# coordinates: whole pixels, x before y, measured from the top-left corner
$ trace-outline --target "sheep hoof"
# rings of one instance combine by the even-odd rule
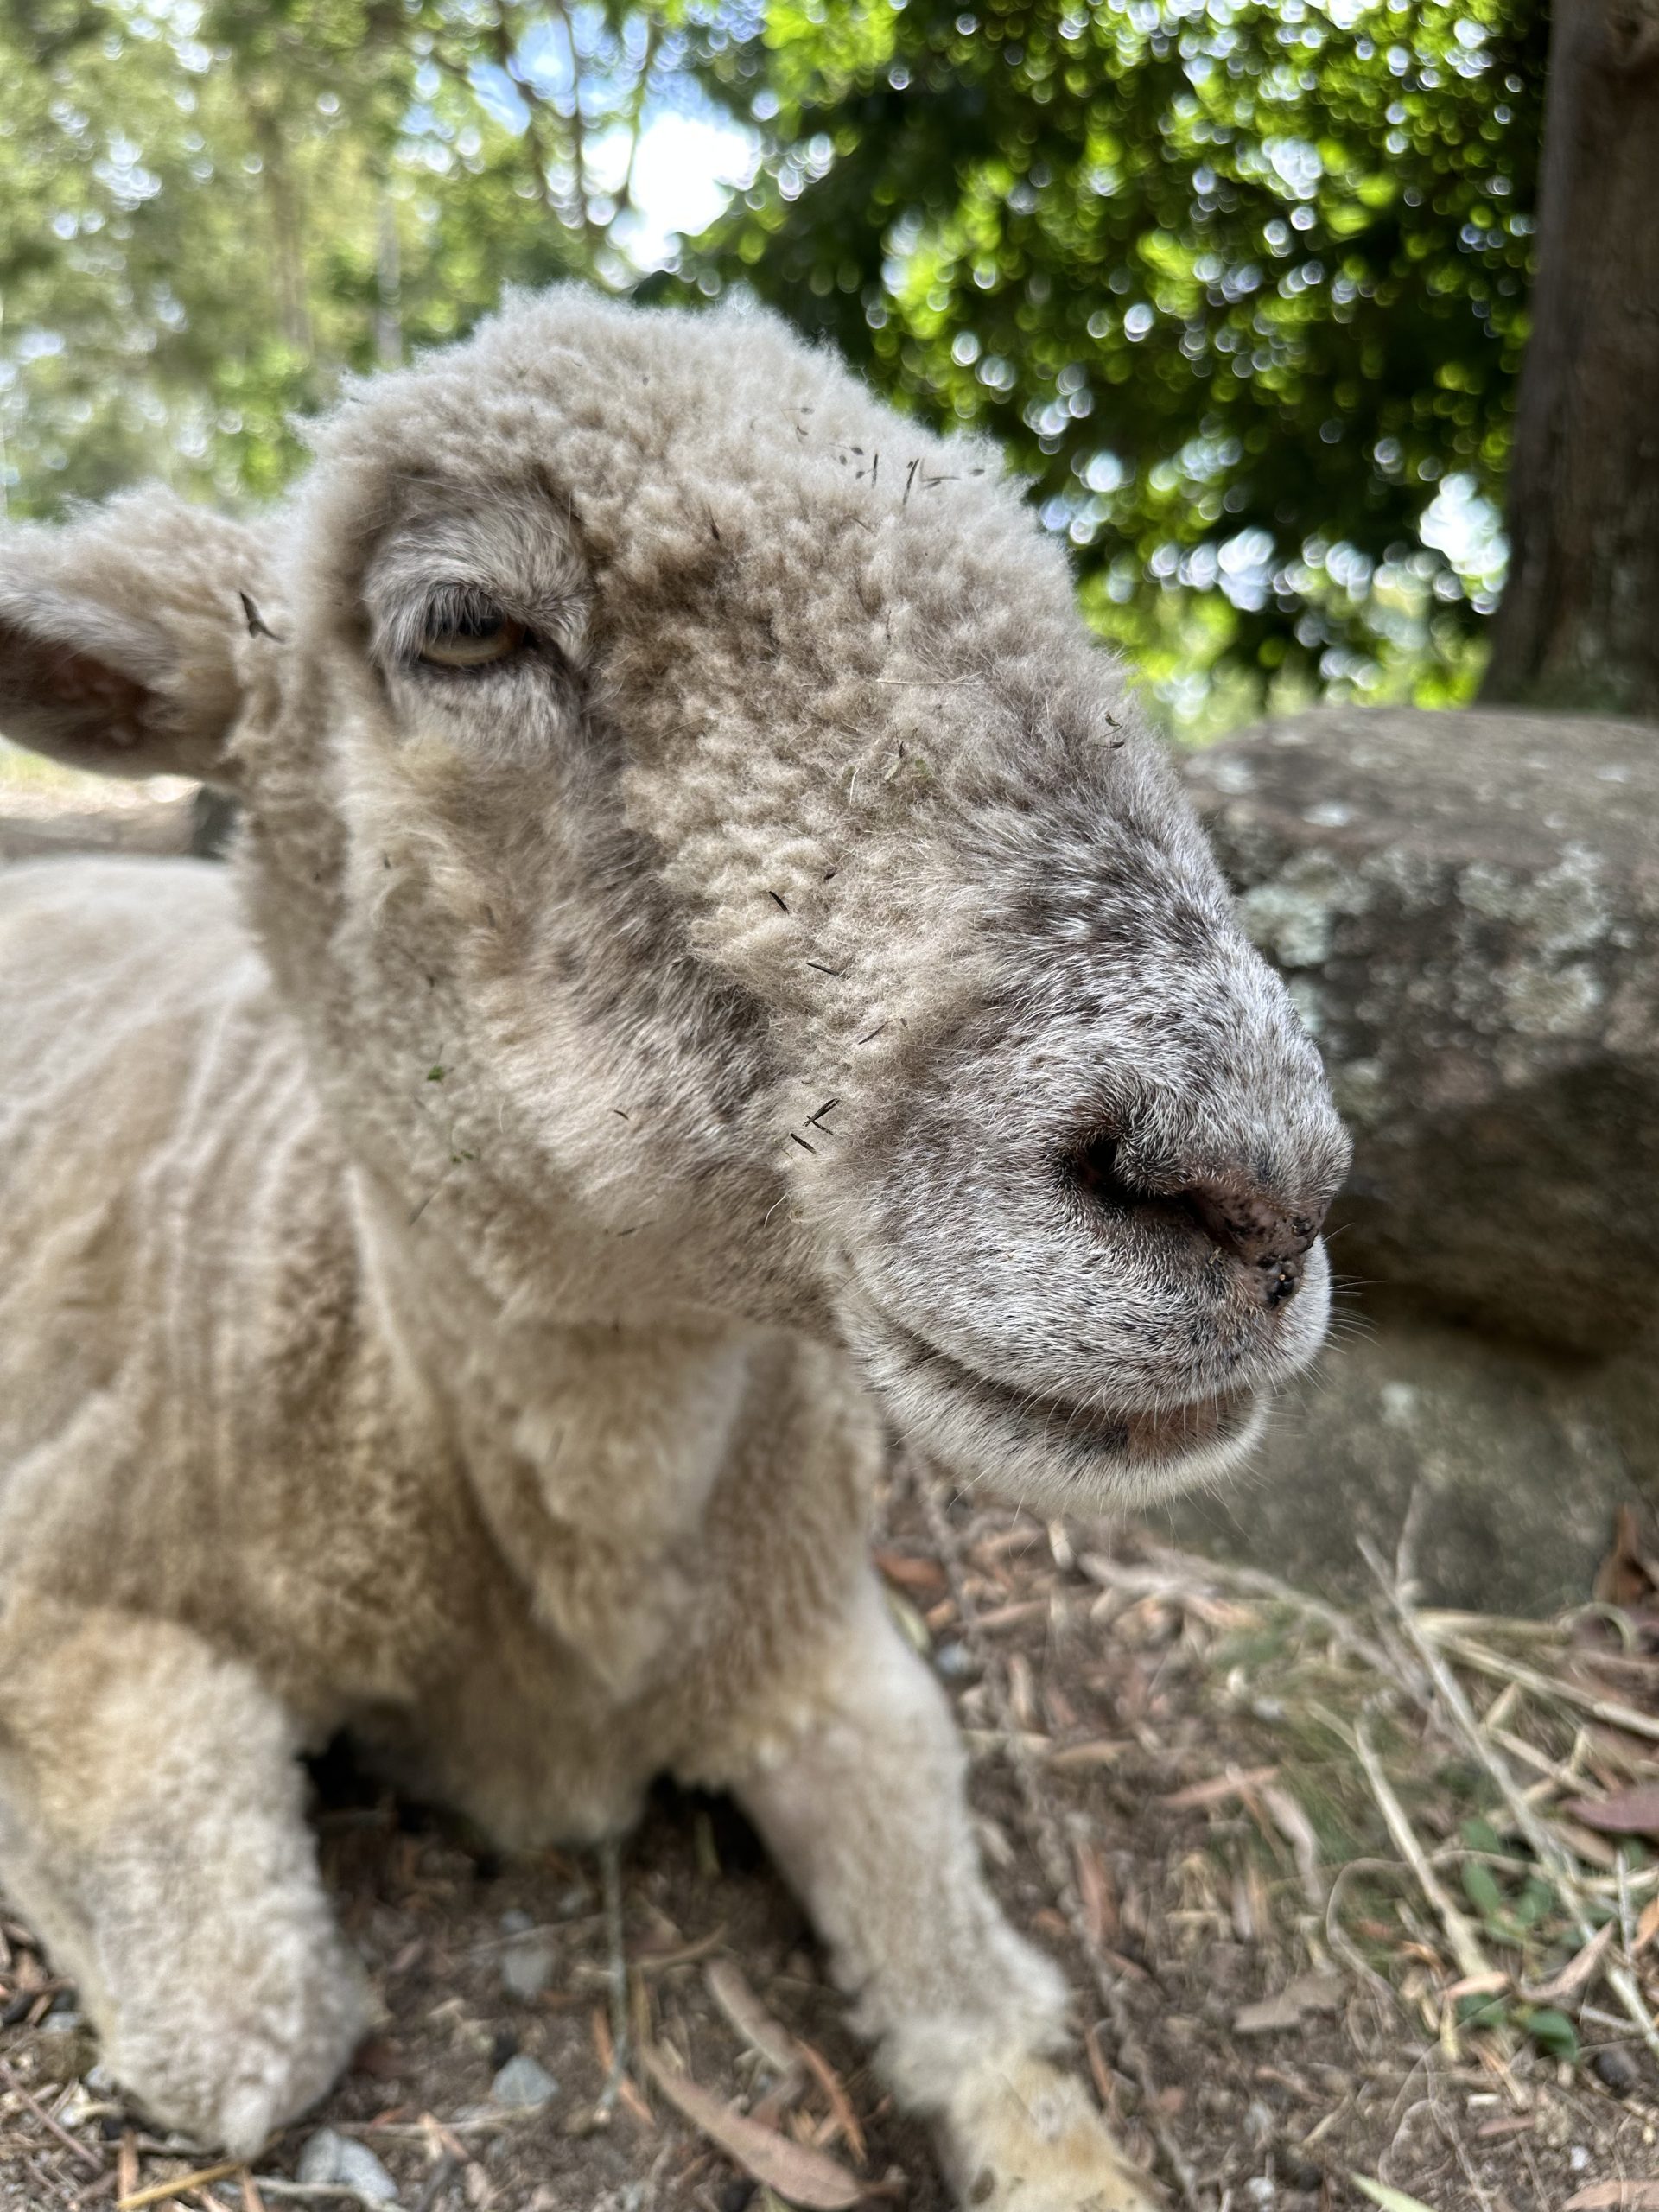
[[[142,2018],[117,2018],[105,2050],[110,2069],[156,2120],[188,2134],[200,2145],[245,2158],[256,2155],[275,2131],[321,2098],[344,2069],[363,2031],[365,2008],[360,1982],[355,1972],[319,1960],[317,1978],[309,1988],[286,1992],[289,2002],[262,2018],[230,2005],[183,2012],[157,2006]]]
[[[1039,2060],[1028,2059],[970,2076],[954,2098],[944,2124],[944,2151],[964,2212],[1161,2212],[1163,2198],[1149,2177],[1128,2163],[1080,2082]]]

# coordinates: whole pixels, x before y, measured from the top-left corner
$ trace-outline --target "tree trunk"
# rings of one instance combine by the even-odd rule
[[[1532,329],[1521,377],[1508,506],[1510,578],[1494,623],[1483,702],[1533,704],[1659,717],[1659,0],[1554,0]]]

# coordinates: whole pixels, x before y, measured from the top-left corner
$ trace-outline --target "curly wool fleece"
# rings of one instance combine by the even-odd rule
[[[569,293],[516,303],[465,346],[356,392],[321,430],[308,483],[287,512],[238,526],[143,493],[59,529],[0,532],[0,727],[81,766],[203,774],[239,791],[246,821],[233,868],[83,861],[0,877],[0,1875],[81,1986],[116,2074],[164,2119],[243,2150],[324,2088],[349,2051],[361,2004],[302,1825],[292,1752],[348,1726],[387,1769],[516,1844],[612,1831],[664,1768],[736,1790],[804,1896],[897,2093],[936,2119],[946,2164],[975,2203],[1033,2212],[1144,2201],[1078,2088],[1048,2060],[1063,2025],[1058,1978],[1003,1923],[976,1866],[950,1719],[926,1669],[892,1632],[862,1554],[883,1413],[967,1478],[1090,1510],[1230,1465],[1255,1433],[1261,1392],[1313,1356],[1327,1303],[1318,1224],[1346,1159],[1316,1059],[1281,988],[1241,937],[1205,847],[1071,603],[1067,570],[982,447],[918,431],[765,315],[646,314]]]

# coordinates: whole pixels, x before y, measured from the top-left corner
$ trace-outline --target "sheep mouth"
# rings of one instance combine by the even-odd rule
[[[1133,1462],[1177,1459],[1224,1440],[1251,1414],[1256,1395],[1247,1389],[1195,1398],[1162,1411],[1119,1411],[1080,1401],[1017,1389],[963,1363],[927,1341],[907,1332],[915,1357],[933,1368],[936,1376],[981,1401],[1005,1419],[1011,1414],[1039,1430],[1058,1429],[1067,1442],[1083,1443]]]
[[[1260,1394],[1248,1386],[1202,1394],[1160,1410],[1120,1409],[1093,1402],[1020,1389],[974,1368],[883,1312],[879,1317],[880,1342],[866,1344],[866,1363],[884,1399],[917,1443],[972,1475],[1033,1492],[1128,1488],[1142,1497],[1177,1491],[1218,1474],[1240,1459],[1260,1433],[1263,1414]]]

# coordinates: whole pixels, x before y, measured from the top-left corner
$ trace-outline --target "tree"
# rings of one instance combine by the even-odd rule
[[[294,419],[329,403],[344,378],[464,332],[505,284],[579,276],[622,291],[639,279],[626,250],[634,157],[647,111],[699,82],[756,135],[753,184],[648,291],[700,300],[744,283],[835,341],[903,407],[990,433],[1030,480],[1045,522],[1075,546],[1085,611],[1152,678],[1177,722],[1202,726],[1324,691],[1442,702],[1470,696],[1494,630],[1486,696],[1659,709],[1659,460],[1647,422],[1659,359],[1659,0],[1561,0],[1541,275],[1517,424],[1546,69],[1545,0],[0,0],[0,505],[41,514],[147,473],[232,502],[279,491],[303,455]],[[1502,613],[1499,510],[1507,489],[1515,557]]]
[[[687,8],[526,6],[524,0],[0,0],[0,512],[42,515],[149,474],[233,504],[279,492],[304,455],[295,420],[331,402],[344,378],[465,332],[507,285],[582,276],[623,289],[636,274],[616,244],[629,197],[628,148],[651,93],[681,70],[696,26]]]
[[[1655,0],[1559,0],[1552,40],[1533,327],[1522,376],[1509,495],[1510,575],[1493,628],[1483,701],[1589,708],[1659,717],[1659,6]]]
[[[807,328],[825,330],[891,392],[926,416],[988,429],[1033,480],[1046,519],[1074,542],[1090,612],[1179,695],[1217,675],[1235,713],[1267,681],[1453,696],[1473,680],[1477,637],[1496,596],[1499,553],[1481,509],[1501,493],[1522,338],[1543,64],[1542,9],[1533,0],[976,0],[856,1],[773,0],[762,27],[713,65],[715,81],[765,134],[755,186],[699,244],[698,276],[752,284]]]

